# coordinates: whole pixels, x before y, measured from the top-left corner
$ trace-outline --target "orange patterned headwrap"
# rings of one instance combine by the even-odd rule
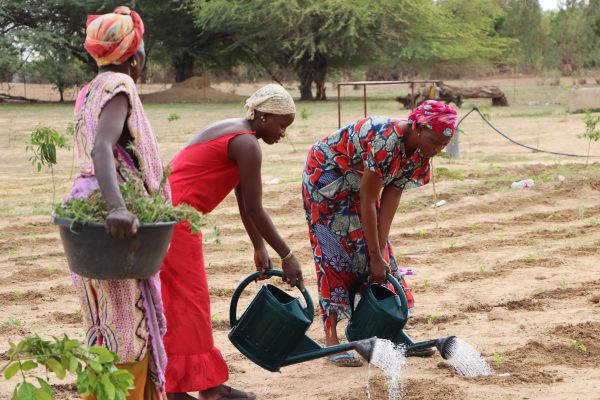
[[[144,32],[144,25],[138,13],[131,11],[128,7],[122,6],[116,8],[113,13],[101,15],[94,15],[88,16],[86,27],[86,34],[85,47],[87,51],[95,60],[98,66],[102,66],[112,64],[120,64],[133,56],[139,47],[142,41]]]

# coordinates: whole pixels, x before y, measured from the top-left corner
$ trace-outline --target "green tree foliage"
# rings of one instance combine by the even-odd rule
[[[39,81],[48,81],[56,87],[60,95],[60,101],[64,100],[64,89],[80,83],[90,76],[92,69],[87,65],[90,60],[83,47],[85,16],[85,2],[72,0],[53,0],[49,1],[35,0],[3,0],[0,9],[0,30],[3,34],[0,42],[0,67],[7,64],[8,70],[2,69],[1,77],[8,80],[16,72],[24,72],[33,76]]]
[[[51,48],[46,50],[43,55],[35,60],[29,65],[28,70],[40,80],[48,80],[58,90],[60,97],[60,102],[64,102],[64,93],[66,89],[85,82],[89,76],[85,69],[85,65],[80,61],[67,52]]]
[[[197,24],[203,32],[212,32],[216,36],[220,37],[224,45],[222,49],[232,59],[241,62],[260,65],[269,72],[274,66],[294,68],[300,81],[301,99],[312,99],[311,87],[314,81],[317,86],[317,99],[325,99],[325,80],[328,69],[332,67],[364,64],[368,60],[373,61],[377,56],[378,39],[382,38],[385,26],[381,18],[381,7],[377,2],[369,5],[365,1],[349,0],[297,0],[293,1],[279,0],[258,0],[250,2],[242,0],[220,0],[214,1],[198,0],[193,3]]]
[[[544,58],[548,49],[548,32],[543,20],[543,13],[538,0],[502,0],[501,5],[506,14],[498,20],[497,30],[501,35],[518,40],[518,44],[512,47],[511,58],[520,65],[523,70],[540,70],[543,66]]]
[[[555,59],[564,76],[570,76],[581,67],[589,60],[589,56],[597,40],[593,29],[594,25],[592,19],[595,11],[590,8],[592,4],[584,0],[563,0],[560,8],[557,13],[552,13],[550,17],[551,23],[551,38],[554,51],[549,55]]]
[[[65,51],[70,52],[71,56],[86,64],[88,72],[95,71],[95,64],[86,52],[83,46],[85,38],[85,24],[87,15],[111,12],[117,6],[126,5],[140,13],[146,26],[145,45],[147,56],[151,57],[155,55],[164,65],[172,65],[176,71],[176,80],[181,81],[192,76],[195,64],[199,60],[209,66],[214,64],[214,54],[210,49],[219,42],[215,37],[206,35],[194,25],[191,11],[191,0],[168,0],[162,1],[142,0],[3,0],[0,9],[0,31],[2,35],[0,42],[0,71],[8,71],[9,66],[15,67],[15,58],[8,58],[7,54],[21,54],[21,59],[26,59],[23,54],[32,48],[42,46],[50,52],[60,51],[64,58]],[[225,64],[222,59],[218,65]]]
[[[311,85],[315,82],[317,90],[316,99],[325,100],[325,78],[330,69],[353,68],[387,59],[401,60],[409,64],[425,65],[432,62],[475,63],[501,57],[510,40],[494,36],[494,11],[498,9],[491,0],[445,0],[441,1],[405,0],[383,0],[376,2],[361,0],[258,0],[250,2],[241,0],[195,0],[194,5],[197,25],[205,32],[217,32],[227,45],[224,49],[234,58],[268,66],[293,67],[300,80],[301,99],[312,99]]]
[[[404,2],[401,11],[395,15],[396,20],[394,25],[402,28],[396,32],[397,38],[395,42],[399,47],[399,53],[391,53],[394,58],[399,61],[402,69],[412,74],[434,71],[450,66],[473,65],[480,65],[492,63],[506,63],[507,51],[515,40],[499,36],[495,29],[497,20],[504,13],[493,0],[441,0],[436,2],[430,1],[417,1],[413,3]]]

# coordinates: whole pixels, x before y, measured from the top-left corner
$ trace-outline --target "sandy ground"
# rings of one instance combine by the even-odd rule
[[[432,185],[405,192],[390,235],[402,266],[415,269],[417,274],[407,279],[416,296],[416,309],[406,331],[419,340],[455,334],[479,349],[496,371],[512,375],[466,379],[443,367],[439,355],[426,359],[409,359],[405,377],[405,399],[600,399],[600,266],[600,163],[542,154],[515,147],[494,133],[473,115],[464,122],[460,160],[435,159],[437,198],[448,201],[438,212],[436,227]],[[36,174],[28,163],[23,146],[29,132],[39,121],[62,130],[73,112],[69,106],[47,105],[0,105],[0,309],[0,350],[5,350],[9,341],[34,332],[46,336],[64,333],[81,338],[79,307],[71,289],[68,269],[56,227],[49,222],[48,212],[53,197],[50,173]],[[235,199],[230,195],[211,216],[222,231],[220,246],[207,228],[205,239],[205,255],[211,289],[215,340],[230,365],[231,384],[254,391],[263,399],[365,399],[369,370],[366,365],[360,368],[338,368],[319,360],[283,368],[279,374],[263,370],[238,353],[227,339],[229,298],[237,283],[253,270],[252,249],[237,213]],[[298,103],[299,117],[288,133],[291,141],[264,147],[263,181],[278,179],[279,183],[264,186],[264,201],[278,228],[300,259],[309,289],[316,300],[316,280],[298,186],[307,149],[315,140],[337,128],[336,103]],[[564,114],[566,88],[541,88],[530,82],[522,82],[514,107],[487,110],[498,127],[527,144],[554,150],[585,153],[588,144],[575,136],[584,130],[583,116]],[[242,114],[239,104],[208,104],[204,105],[152,105],[147,108],[164,160],[169,160],[198,127],[218,119]],[[65,150],[59,154],[60,163],[56,171],[58,199],[68,191],[72,173],[72,153]],[[392,100],[371,101],[370,114],[407,116]],[[371,369],[371,399],[387,399],[382,373]],[[343,104],[343,122],[349,122],[361,115],[363,103],[356,101]],[[511,191],[508,187],[514,180],[534,178],[536,187]],[[11,383],[0,377],[0,399],[9,397]],[[322,327],[317,317],[308,334],[322,340]],[[61,398],[77,398],[63,386]],[[600,154],[600,145],[592,145],[592,154]],[[243,296],[242,307],[252,298]],[[260,287],[252,284],[250,293]]]

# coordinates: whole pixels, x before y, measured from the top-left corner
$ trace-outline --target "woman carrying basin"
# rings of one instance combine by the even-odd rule
[[[430,177],[430,158],[438,154],[450,141],[455,131],[456,111],[452,106],[436,101],[426,101],[411,113],[407,121],[385,117],[367,117],[341,128],[316,143],[309,151],[303,177],[302,192],[317,275],[320,311],[323,319],[327,346],[338,344],[337,324],[341,319],[350,318],[349,291],[360,275],[370,270],[369,281],[384,284],[388,271],[401,280],[410,308],[414,305],[412,294],[401,276],[388,238],[393,218],[398,207],[403,190],[428,184]],[[328,360],[339,366],[359,366],[363,363],[354,354],[341,354]]]

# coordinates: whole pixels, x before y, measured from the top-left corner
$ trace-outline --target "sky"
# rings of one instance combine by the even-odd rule
[[[559,0],[539,0],[542,10],[546,11],[551,10],[555,10],[559,7],[557,7]]]

